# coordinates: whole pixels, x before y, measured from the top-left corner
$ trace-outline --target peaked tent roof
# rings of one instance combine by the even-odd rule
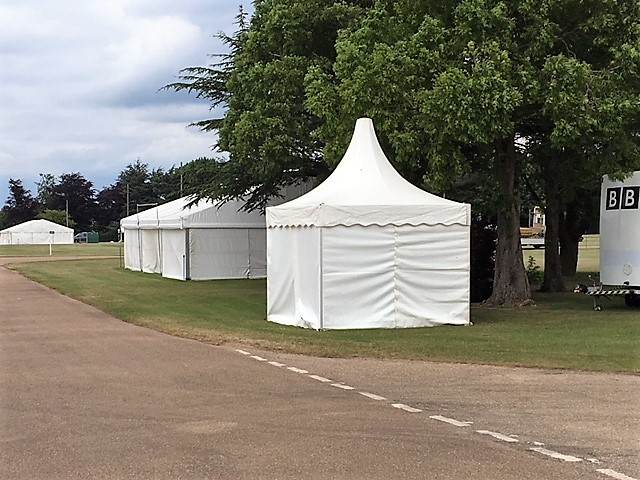
[[[146,229],[166,228],[170,229],[193,228],[265,228],[264,216],[258,211],[250,212],[239,211],[243,203],[234,200],[223,204],[209,200],[201,200],[194,205],[188,206],[193,197],[187,196],[124,218],[120,222],[122,228],[135,229],[139,228]]]
[[[332,174],[320,185],[308,193],[294,200],[276,207],[267,207],[267,226],[272,227],[297,226],[403,225],[470,224],[470,205],[451,201],[423,191],[404,179],[391,164],[380,147],[371,118],[359,118],[350,144],[343,158]]]
[[[32,220],[1,230],[0,232],[13,233],[47,233],[51,231],[58,233],[73,233],[74,229],[43,219],[35,219],[37,220]]]

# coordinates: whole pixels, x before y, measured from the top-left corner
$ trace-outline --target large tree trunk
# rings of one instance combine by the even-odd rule
[[[564,291],[560,255],[560,227],[561,205],[559,175],[557,171],[557,164],[555,158],[547,158],[544,164],[545,190],[546,203],[545,216],[545,248],[544,277],[541,290],[548,292],[559,292]]]
[[[500,195],[498,210],[496,259],[493,290],[492,294],[486,303],[492,305],[516,306],[524,304],[531,300],[531,290],[524,266],[520,237],[519,195],[517,189],[518,166],[513,137],[496,142],[496,168],[500,186]]]
[[[577,270],[579,241],[583,233],[583,229],[580,224],[581,224],[575,204],[573,202],[566,206],[565,214],[561,219],[560,239],[562,276],[571,277],[576,275]]]

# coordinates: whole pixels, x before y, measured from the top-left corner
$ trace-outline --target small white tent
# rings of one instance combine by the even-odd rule
[[[0,231],[0,245],[42,244],[74,244],[74,229],[43,219],[38,219],[25,222]]]
[[[267,315],[269,321],[318,329],[390,328],[429,326],[441,324],[469,324],[470,206],[441,198],[425,192],[404,180],[387,160],[377,140],[371,119],[357,120],[354,134],[346,154],[331,176],[315,189],[293,201],[267,209],[268,298]]]
[[[164,277],[182,280],[200,280],[234,278],[256,278],[266,276],[266,244],[264,215],[258,212],[241,212],[241,202],[233,201],[221,204],[203,200],[190,207],[191,197],[184,197],[122,219],[121,226],[124,233],[125,253],[125,268],[150,273],[161,273]]]
[[[620,286],[624,285],[640,287],[640,171],[639,170],[623,181],[615,181],[605,175],[602,184],[600,218],[600,279],[603,284]]]

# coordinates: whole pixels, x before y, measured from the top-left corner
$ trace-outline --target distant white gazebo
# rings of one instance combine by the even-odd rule
[[[305,195],[282,205],[267,208],[268,320],[283,324],[320,329],[396,328],[469,323],[470,237],[470,205],[452,201],[427,193],[402,178],[385,157],[376,137],[372,121],[363,117],[357,121],[353,137],[344,158],[327,180]]]
[[[43,219],[38,219],[25,222],[0,231],[0,245],[52,244],[74,244],[74,229]]]

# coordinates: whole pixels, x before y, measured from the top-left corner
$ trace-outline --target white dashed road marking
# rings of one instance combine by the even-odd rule
[[[360,391],[362,392],[358,392],[359,394],[371,399],[378,401],[382,401],[387,399],[386,398],[372,393],[366,392]]]
[[[306,374],[309,372],[306,370],[300,369],[296,367],[287,367],[288,370],[298,373],[302,374]]]
[[[351,386],[338,383],[332,383],[331,386],[345,390],[354,390],[354,387],[351,387]]]
[[[473,422],[464,421],[460,421],[450,418],[438,415],[433,415],[435,416],[430,416],[429,418],[446,423],[459,427],[466,427],[472,424]]]
[[[399,409],[412,413],[417,413],[422,412],[422,410],[400,403],[393,403],[392,406]]]
[[[582,461],[582,459],[574,456],[562,454],[561,453],[550,450],[540,447],[534,447],[529,449],[529,450],[557,459],[562,460],[566,462],[578,462]]]
[[[600,473],[616,479],[619,480],[637,480],[634,478],[626,475],[610,469],[597,469],[596,471]]]
[[[564,454],[543,448],[544,442],[532,442],[536,447],[528,448],[530,450],[552,458],[561,460],[567,462],[579,462],[583,460],[582,458]],[[249,352],[241,349],[235,349],[236,352],[261,362],[267,362],[271,365],[278,367],[285,367],[292,372],[303,374],[310,373],[306,370],[291,366],[275,361],[268,361],[267,359],[257,355],[253,355]],[[498,440],[510,443],[518,443],[517,435],[507,435],[497,432],[486,430],[476,430],[476,433],[490,436]],[[451,418],[438,415],[428,417],[434,420],[447,423],[459,427],[465,427],[469,426],[474,422],[468,421],[461,421]],[[617,480],[639,480],[611,469],[596,469],[598,473],[605,475]],[[354,390],[354,387],[340,383],[332,383],[332,380],[318,375],[308,374],[309,377],[323,383],[329,383],[334,387],[346,390]],[[393,403],[392,407],[411,413],[421,413],[423,410],[400,403]],[[376,394],[364,391],[358,391],[359,394],[370,399],[378,401],[384,401],[388,399]],[[597,458],[587,458],[586,460],[594,464],[601,463]]]
[[[485,435],[488,435],[492,437],[505,442],[513,443],[517,443],[520,442],[516,439],[506,435],[496,432],[494,432],[486,430],[476,430],[477,433]]]

